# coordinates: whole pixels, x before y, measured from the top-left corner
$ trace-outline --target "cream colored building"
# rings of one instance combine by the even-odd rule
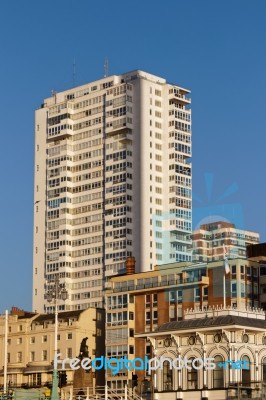
[[[69,292],[69,297],[65,304],[59,303],[60,310],[75,310],[102,305],[105,278],[124,271],[126,257],[135,256],[137,271],[151,270],[155,264],[191,260],[191,254],[187,247],[191,241],[191,165],[189,159],[191,155],[191,116],[189,90],[167,83],[165,79],[142,71],[137,70],[120,75],[111,76],[55,94],[45,100],[35,115],[35,172],[34,197],[33,310],[40,312],[53,312],[54,308],[45,301],[45,280],[49,281],[58,276]]]
[[[52,382],[52,374],[54,354],[54,315],[29,313],[18,309],[13,309],[8,319],[8,382],[11,387],[39,387]],[[60,359],[77,357],[79,354],[81,341],[84,337],[88,337],[87,343],[89,350],[89,355],[93,358],[97,356],[104,355],[104,312],[102,309],[90,308],[91,309],[66,312],[59,313],[58,340],[58,353],[61,353]],[[5,316],[1,315],[0,320],[0,365],[4,366],[4,340]],[[73,371],[68,366],[67,373],[69,385],[73,380]],[[3,369],[0,374],[0,385],[3,384]],[[60,364],[58,367],[60,371]]]

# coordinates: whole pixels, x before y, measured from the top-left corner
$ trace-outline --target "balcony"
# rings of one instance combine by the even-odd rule
[[[175,235],[170,235],[170,242],[173,243],[177,243],[188,244],[186,243],[190,242],[190,238],[189,237],[187,238],[181,235],[177,235],[179,234]],[[171,232],[173,232],[172,230]]]
[[[64,120],[65,123],[61,125],[52,127],[49,128],[47,134],[47,140],[50,141],[58,140],[60,137],[60,141],[61,140],[68,137],[73,135],[72,124],[71,124],[69,119]]]
[[[107,121],[106,128],[106,135],[110,137],[111,136],[112,136],[123,133],[127,133],[129,129],[128,125],[127,127],[127,122],[126,117],[122,117],[124,118],[115,119],[111,121],[112,122]]]
[[[127,292],[129,291],[136,292],[140,290],[143,291],[147,290],[156,289],[157,288],[162,290],[168,287],[174,286],[176,288],[186,286],[194,286],[195,284],[200,285],[205,285],[203,286],[209,285],[209,277],[203,276],[199,277],[191,277],[179,279],[173,279],[168,281],[144,283],[131,285],[127,287],[124,286],[120,288],[114,288],[113,291],[114,293],[119,292]]]
[[[176,92],[177,93],[171,93],[169,94],[169,98],[171,101],[175,101],[177,103],[187,104],[191,104],[191,99],[186,97],[185,96],[184,94]]]

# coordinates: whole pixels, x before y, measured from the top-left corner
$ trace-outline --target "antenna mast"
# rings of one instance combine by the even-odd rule
[[[76,63],[75,58],[74,56],[73,65],[73,71],[72,75],[73,79],[73,87],[77,86],[76,85]]]
[[[104,68],[104,77],[107,77],[108,75],[108,63],[109,65],[108,57],[105,57]]]

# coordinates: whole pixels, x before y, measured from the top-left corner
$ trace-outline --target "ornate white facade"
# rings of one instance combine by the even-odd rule
[[[144,335],[151,341],[153,349],[153,357],[168,359],[160,361],[162,368],[152,372],[151,380],[153,383],[154,399],[165,400],[174,400],[181,399],[185,400],[214,399],[221,400],[230,398],[239,395],[241,399],[250,396],[258,398],[264,393],[264,381],[266,384],[266,328],[265,313],[260,310],[249,310],[241,311],[230,308],[225,309],[217,308],[207,310],[187,311],[185,320],[165,323],[155,332]],[[180,362],[175,359],[188,360],[188,369],[184,366],[180,369]],[[210,362],[215,362],[211,369],[207,369],[211,366]],[[207,357],[212,359],[207,362]]]

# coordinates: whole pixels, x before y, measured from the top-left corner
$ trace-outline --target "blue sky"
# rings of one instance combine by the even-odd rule
[[[14,305],[31,310],[31,296],[33,195],[34,111],[53,90],[60,91],[73,86],[72,65],[76,59],[76,84],[82,84],[102,77],[104,73],[104,58],[109,57],[109,74],[118,74],[135,69],[142,69],[166,78],[169,81],[191,89],[193,114],[193,165],[194,219],[201,218],[205,211],[210,216],[214,211],[219,215],[231,210],[230,218],[245,228],[260,232],[262,241],[266,241],[265,208],[266,187],[264,178],[265,166],[266,47],[265,0],[248,1],[244,0],[192,0],[188,1],[172,0],[160,1],[92,0],[48,0],[44,2],[33,0],[2,0],[0,6],[0,76],[1,156],[0,160],[1,182],[0,210],[1,214],[1,247],[0,313]]]

